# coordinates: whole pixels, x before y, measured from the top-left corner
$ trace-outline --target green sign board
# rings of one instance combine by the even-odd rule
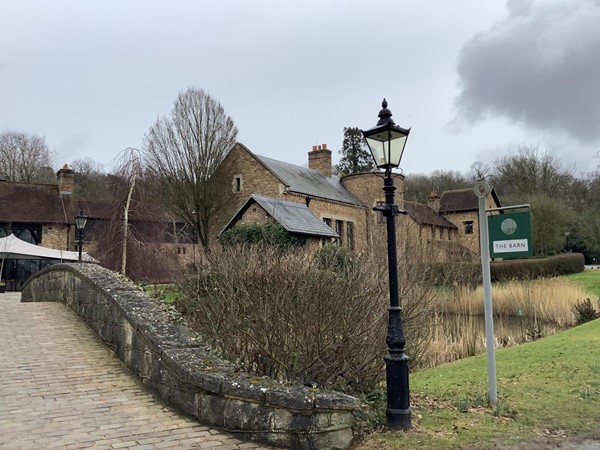
[[[532,256],[533,252],[533,244],[531,236],[531,226],[530,211],[521,212],[488,216],[488,220],[490,251],[491,258],[518,258]]]

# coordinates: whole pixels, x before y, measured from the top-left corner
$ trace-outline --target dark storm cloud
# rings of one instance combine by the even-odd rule
[[[458,118],[472,123],[496,115],[504,116],[513,121],[542,131],[563,132],[583,143],[592,143],[600,138],[600,0],[565,0],[557,1],[509,0],[507,17],[487,30],[477,34],[464,44],[459,54],[457,68],[462,90],[456,100]]]

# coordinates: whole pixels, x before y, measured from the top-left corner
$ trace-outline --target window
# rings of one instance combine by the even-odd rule
[[[339,235],[339,239],[338,244],[342,244],[343,238],[343,221],[340,220],[336,220],[336,228],[335,230],[338,235]]]
[[[347,222],[346,227],[346,235],[347,245],[350,250],[354,250],[354,229],[353,231],[354,226],[352,222]]]
[[[331,228],[332,224],[332,220],[328,218],[323,218],[323,222],[328,226]]]
[[[235,175],[233,180],[232,187],[233,192],[238,193],[242,191],[243,186],[242,179],[241,175]]]
[[[473,221],[465,221],[464,224],[464,230],[465,234],[473,234]]]

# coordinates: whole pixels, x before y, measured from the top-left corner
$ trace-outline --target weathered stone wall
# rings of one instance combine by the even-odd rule
[[[76,241],[74,241],[74,236],[68,225],[62,224],[44,224],[42,227],[42,240],[40,245],[46,247],[60,250],[73,251],[77,250]]]
[[[277,223],[275,221],[259,204],[256,203],[251,206],[247,210],[237,223],[238,226],[243,225],[261,225]]]
[[[479,221],[478,210],[447,213],[443,214],[445,218],[457,226],[458,230],[457,238],[462,245],[472,251],[475,259],[479,259],[480,255],[479,232]],[[493,196],[491,194],[486,197],[486,209],[495,208],[499,206],[494,200]],[[473,231],[470,235],[465,233],[465,222],[472,221],[473,223]],[[500,214],[496,211],[491,214]]]
[[[354,413],[359,407],[359,400],[343,394],[298,386],[283,386],[270,379],[236,372],[232,366],[212,353],[201,337],[184,327],[174,324],[167,313],[136,286],[104,268],[89,264],[59,264],[47,268],[33,276],[23,288],[22,301],[61,301],[73,309],[115,352],[122,361],[167,403],[198,420],[239,435],[243,438],[296,449],[341,449],[349,447],[353,438]]]
[[[220,192],[223,205],[217,212],[212,220],[209,234],[211,241],[215,242],[218,235],[233,216],[246,202],[253,193],[271,197],[280,197],[283,192],[284,187],[277,178],[272,174],[240,144],[236,144],[219,167],[215,175],[218,180],[218,185],[224,187]],[[240,191],[236,190],[236,177],[240,178]]]

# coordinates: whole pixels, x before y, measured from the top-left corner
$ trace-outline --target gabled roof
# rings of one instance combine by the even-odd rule
[[[474,211],[478,211],[478,199],[472,187],[467,189],[462,189],[443,192],[440,203],[439,213]],[[501,206],[500,202],[493,188],[491,194],[495,202],[499,206]]]
[[[313,213],[305,204],[283,200],[278,198],[266,197],[253,194],[234,216],[230,222],[225,226],[221,233],[225,231],[235,224],[252,204],[256,203],[262,207],[273,219],[287,230],[292,233],[322,237],[330,237],[339,238],[339,235],[335,232]]]
[[[327,177],[322,174],[318,171],[275,160],[264,156],[253,155],[284,184],[288,187],[290,192],[326,199],[354,205],[361,205],[360,201],[349,191],[344,187],[337,176]]]
[[[0,181],[0,221],[7,222],[38,223],[72,223],[76,214],[72,208],[70,195],[60,195],[58,185],[42,184],[32,184]]]
[[[404,203],[404,208],[410,216],[422,225],[433,225],[445,228],[456,229],[456,226],[437,213],[430,207],[428,205],[406,201]]]

